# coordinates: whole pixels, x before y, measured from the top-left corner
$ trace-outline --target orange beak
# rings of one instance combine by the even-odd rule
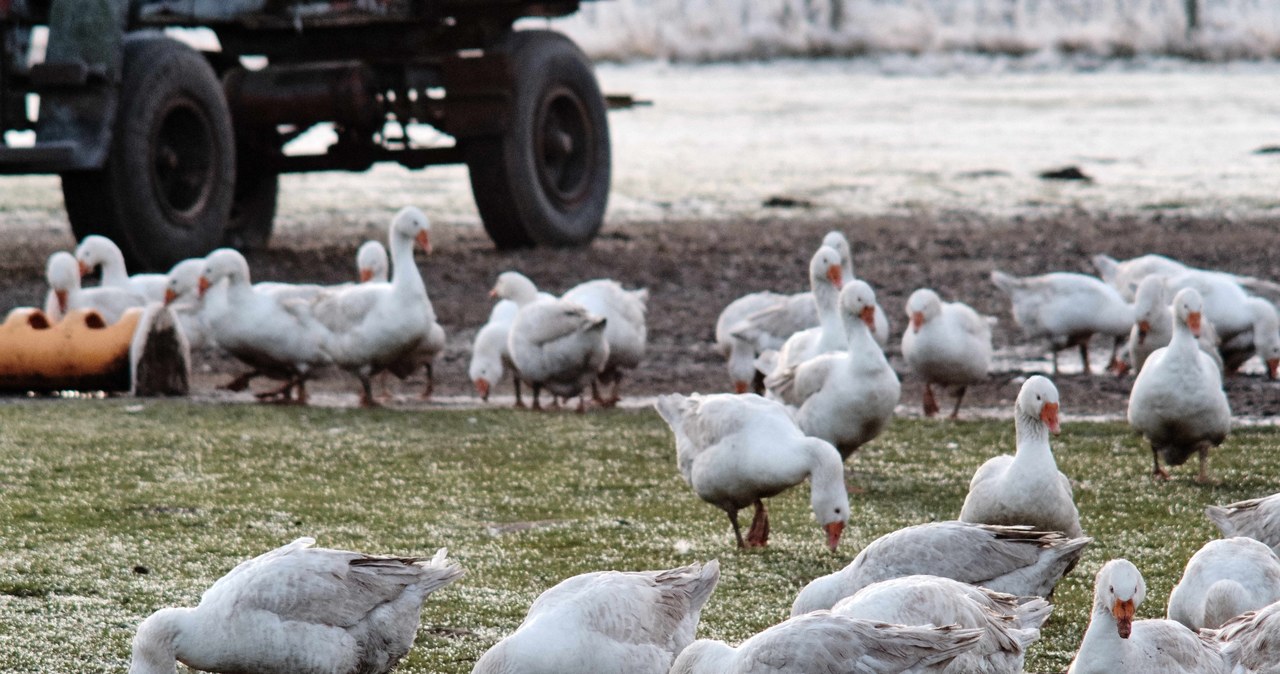
[[[429,233],[425,230],[421,230],[418,234],[416,238],[417,243],[429,254],[432,252],[432,247],[429,238]]]
[[[1143,320],[1138,322],[1137,326],[1138,328],[1138,334],[1139,344],[1143,344],[1151,328],[1149,321]]]
[[[843,285],[842,270],[839,265],[829,265],[827,272],[827,278],[837,290],[842,289]]]
[[[490,298],[498,298],[498,290],[495,286],[495,288],[491,289],[488,294]]]
[[[736,394],[744,394],[748,392],[749,388],[749,383],[745,381],[734,381],[734,389]]]
[[[866,306],[860,311],[859,316],[862,321],[867,325],[870,330],[874,331],[875,327],[875,306]]]
[[[1194,336],[1199,337],[1201,332],[1201,312],[1191,312],[1187,318],[1187,323]]]
[[[67,290],[55,290],[54,292],[60,313],[64,314],[67,312],[68,294]]]
[[[1277,378],[1277,372],[1280,367],[1280,358],[1274,358],[1266,360],[1268,374],[1268,378],[1273,380]]]
[[[166,306],[170,305],[173,301],[177,299],[177,293],[171,288],[166,288],[164,299],[164,305]]]
[[[365,283],[370,281],[373,277],[373,271],[370,269],[364,268],[359,269],[359,275],[360,283]]]
[[[207,277],[202,275],[198,280],[197,289],[198,287],[198,297],[203,298],[207,291],[211,286],[211,284]]]
[[[1047,425],[1052,433],[1056,435],[1060,433],[1059,420],[1059,404],[1050,402],[1043,405],[1040,415],[1041,420]]]
[[[824,526],[827,536],[827,546],[833,553],[837,549],[841,535],[846,524],[841,521],[835,521]]]
[[[925,322],[923,312],[911,312],[911,326],[914,332],[918,333]]]
[[[478,393],[483,401],[487,402],[490,392],[490,383],[487,379],[482,377],[477,379],[474,383]]]
[[[90,267],[84,262],[78,260],[78,265],[80,274],[82,277],[88,275],[92,271]]]
[[[1117,622],[1117,627],[1119,636],[1124,639],[1128,639],[1130,635],[1134,616],[1136,608],[1132,600],[1124,601],[1117,600],[1112,610],[1113,615]]]

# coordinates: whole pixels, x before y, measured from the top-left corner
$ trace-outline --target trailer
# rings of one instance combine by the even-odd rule
[[[312,171],[363,171],[381,161],[413,168],[465,162],[483,225],[497,248],[584,245],[593,239],[602,223],[610,182],[610,147],[605,102],[589,60],[570,39],[552,30],[515,30],[520,18],[566,16],[579,10],[580,0],[0,0],[5,51],[0,56],[0,174],[60,174],[67,215],[76,238],[98,233],[115,240],[135,267],[160,270],[224,244],[248,250],[265,246],[271,234],[281,174]],[[331,124],[337,139],[320,154],[286,154],[284,145],[319,124]],[[452,138],[453,144],[416,147],[405,130],[411,124],[428,124]],[[191,32],[215,38],[193,48]]]

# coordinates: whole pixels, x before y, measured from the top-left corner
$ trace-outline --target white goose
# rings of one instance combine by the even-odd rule
[[[202,672],[277,674],[386,674],[411,649],[419,623],[422,605],[429,594],[463,576],[463,571],[440,550],[431,560],[368,556],[360,553],[311,547],[315,540],[303,538],[242,563],[212,585],[195,608],[164,608],[140,623],[133,644],[129,674],[174,674],[175,660]]]
[[[164,304],[172,309],[192,350],[215,347],[216,344],[204,310],[204,303],[199,293],[199,280],[205,268],[205,260],[201,258],[192,258],[176,264],[167,274],[168,283],[164,297]]]
[[[1160,466],[1161,454],[1169,465],[1181,465],[1193,453],[1199,453],[1200,467],[1197,481],[1208,482],[1208,453],[1210,448],[1221,444],[1228,434],[1230,426],[1230,409],[1221,382],[1221,377],[1214,360],[1199,350],[1195,337],[1199,330],[1202,305],[1199,293],[1189,288],[1178,292],[1173,301],[1174,333],[1169,345],[1151,354],[1135,380],[1129,399],[1128,418],[1130,425],[1151,443],[1154,465],[1153,474],[1160,479],[1168,479],[1168,472]]]
[[[541,409],[539,397],[542,388],[546,388],[555,396],[561,398],[579,397],[578,412],[585,411],[585,401],[582,394],[587,382],[605,366],[609,355],[609,346],[604,334],[607,321],[578,304],[561,299],[544,299],[528,278],[516,272],[501,273],[490,294],[494,297],[514,301],[519,309],[509,328],[507,348],[515,371],[522,380],[530,384],[534,392],[532,409]]]
[[[380,283],[389,281],[389,262],[387,250],[381,242],[374,240],[367,240],[357,250],[357,272],[360,283],[374,282]]]
[[[1134,301],[1138,287],[1144,279],[1150,276],[1161,277],[1173,276],[1191,269],[1180,262],[1161,255],[1149,254],[1123,261],[1119,261],[1107,255],[1101,254],[1093,256],[1092,261],[1103,281],[1115,288],[1126,301]]]
[[[1057,467],[1049,442],[1049,433],[1058,433],[1059,397],[1056,387],[1046,378],[1038,375],[1030,378],[1023,384],[1014,406],[1016,437],[1016,452],[1013,456],[1003,455],[989,459],[975,472],[959,517],[961,521],[998,525],[1028,525],[1036,529],[1062,532],[1072,539],[1083,535],[1070,481]]]
[[[1114,337],[1111,361],[1115,361],[1120,342],[1127,337],[1134,322],[1134,310],[1114,288],[1094,277],[1081,274],[1060,272],[1031,277],[1014,277],[999,271],[993,271],[990,276],[994,284],[1011,297],[1013,319],[1028,337],[1049,339],[1053,357],[1053,375],[1058,376],[1058,351],[1073,346],[1079,346],[1084,373],[1091,374],[1088,358],[1088,344],[1094,333]]]
[[[1269,496],[1241,501],[1222,506],[1206,506],[1206,515],[1221,532],[1224,537],[1245,536],[1258,540],[1271,547],[1280,555],[1280,492]]]
[[[389,283],[365,283],[330,289],[318,296],[313,303],[314,316],[327,330],[322,348],[335,364],[352,373],[360,380],[362,389],[360,402],[362,406],[377,405],[372,395],[370,376],[387,368],[401,376],[415,368],[425,345],[443,347],[443,331],[438,325],[422,278],[414,259],[414,242],[430,252],[430,224],[425,215],[414,207],[405,207],[394,216],[389,229],[388,244],[393,264],[393,272]]]
[[[82,276],[90,273],[101,266],[101,286],[119,288],[143,297],[149,302],[159,302],[163,300],[168,281],[165,274],[128,274],[123,254],[117,245],[108,238],[100,235],[89,235],[84,238],[77,247],[75,253]]]
[[[1229,622],[1219,630],[1205,630],[1200,633],[1211,638],[1221,646],[1223,655],[1231,667],[1232,674],[1276,674],[1280,656],[1280,602],[1275,602],[1257,611],[1248,613]]]
[[[145,306],[146,298],[125,289],[112,286],[82,288],[79,266],[75,258],[68,252],[60,251],[49,256],[46,268],[46,279],[50,287],[45,303],[44,311],[54,322],[59,321],[70,311],[76,309],[95,309],[107,324],[115,324],[128,308]]]
[[[1217,644],[1174,621],[1157,619],[1134,620],[1135,611],[1145,598],[1146,586],[1141,574],[1133,564],[1123,559],[1115,559],[1106,563],[1097,574],[1091,619],[1075,659],[1068,670],[1068,674],[1113,674],[1118,671],[1127,674],[1229,674],[1230,670]]]
[[[539,595],[518,629],[487,651],[475,664],[472,674],[593,674],[611,671],[639,674],[667,674],[675,657],[693,641],[701,610],[712,593],[719,578],[719,563],[713,560],[704,565],[695,564],[663,571],[588,573],[569,578]]]
[[[796,421],[806,435],[823,439],[835,445],[844,459],[878,435],[891,420],[900,395],[900,382],[871,333],[874,323],[875,295],[870,285],[855,279],[841,290],[839,302],[844,332],[847,336],[847,350],[819,355],[786,370],[776,371],[769,378],[774,392],[787,404],[797,406]]]
[[[1169,344],[1173,333],[1173,317],[1166,294],[1165,278],[1157,275],[1146,276],[1139,284],[1134,300],[1135,323],[1130,332],[1128,347],[1130,363],[1135,373],[1140,371],[1152,352]],[[1221,370],[1222,363],[1216,331],[1211,321],[1202,317],[1200,334],[1197,339],[1200,350],[1212,357]],[[1252,338],[1248,349],[1252,352]]]
[[[485,325],[478,331],[473,341],[472,356],[469,366],[469,376],[482,400],[487,401],[493,385],[501,381],[505,374],[506,370],[514,368],[508,348],[509,328],[520,308],[514,301],[502,299],[495,303]],[[523,407],[520,377],[514,373],[512,378],[515,390],[516,407]],[[552,300],[556,299],[553,295],[543,292],[538,292],[539,299]]]
[[[875,583],[842,600],[832,609],[832,613],[863,619],[903,625],[949,625],[982,630],[982,636],[976,647],[961,654],[940,671],[947,674],[1022,674],[1026,650],[1039,639],[1041,627],[1053,610],[1046,600],[1038,597],[1016,597],[937,576],[915,575]]]
[[[841,258],[842,280],[845,285],[858,278],[853,268],[851,247],[846,237],[841,232],[833,230],[824,236],[822,245],[830,247],[837,251]],[[881,306],[876,302],[874,309],[871,331],[876,341],[882,348],[887,346],[890,331],[890,327],[887,315]]]
[[[840,600],[873,583],[898,577],[923,574],[945,577],[1013,595],[1050,597],[1057,583],[1078,560],[1092,538],[1069,539],[1057,532],[1036,532],[1027,527],[1003,527],[948,521],[914,526],[889,533],[872,542],[844,569],[812,581],[802,589],[793,603],[792,615],[831,608]]]
[[[975,647],[981,638],[981,630],[946,627],[913,627],[881,623],[822,611],[791,618],[751,637],[735,648],[720,641],[702,639],[693,643],[681,653],[670,670],[671,674],[890,674],[939,672],[957,656]]]
[[[282,299],[274,294],[261,291],[250,284],[249,266],[242,254],[232,248],[214,250],[205,259],[205,267],[198,282],[212,336],[219,347],[252,367],[252,371],[238,377],[223,387],[235,391],[243,390],[254,377],[263,375],[286,382],[280,389],[260,394],[259,398],[291,399],[293,389],[297,388],[297,402],[304,404],[308,401],[305,383],[314,368],[331,362],[322,347],[328,331],[314,318],[311,305],[304,300]]]
[[[812,293],[808,292],[788,296],[772,292],[764,291],[746,295],[735,300],[724,308],[718,318],[715,329],[716,348],[726,359],[731,380],[736,393],[745,393],[753,389],[758,393],[764,394],[763,377],[756,369],[755,360],[763,351],[779,349],[789,335],[817,324],[817,315]]]
[[[1265,544],[1246,536],[1209,541],[1191,557],[1179,582],[1170,593],[1167,616],[1193,630],[1218,628],[1231,619],[1250,611],[1260,609],[1280,599],[1280,558]]]
[[[604,406],[612,407],[620,400],[618,389],[624,370],[633,370],[638,366],[644,355],[647,337],[646,314],[649,293],[647,289],[627,290],[611,279],[598,279],[579,284],[564,293],[563,299],[583,306],[590,312],[606,319],[604,335],[609,347],[608,359],[596,379],[601,383],[612,383],[610,399],[601,398],[596,382],[592,383],[594,401]]]
[[[809,269],[812,292],[817,308],[819,325],[790,335],[777,352],[765,351],[756,360],[756,369],[765,374],[765,387],[771,389],[770,375],[776,372],[782,372],[818,355],[843,350],[848,345],[839,308],[839,293],[844,284],[838,252],[825,246],[819,248],[812,258]]]
[[[1280,366],[1280,318],[1274,305],[1262,298],[1250,297],[1245,301],[1253,319],[1251,329],[1242,332],[1221,345],[1222,358],[1225,362],[1223,372],[1234,373],[1250,358],[1256,354],[1265,365],[1268,379],[1276,379]]]
[[[804,436],[782,404],[752,394],[670,395],[659,396],[654,406],[674,432],[679,471],[699,497],[727,512],[739,547],[761,547],[766,545],[770,526],[763,500],[810,479],[811,507],[820,526],[825,530],[828,548],[835,551],[849,514],[849,503],[843,475],[843,466],[839,452],[826,441]],[[740,531],[737,512],[748,505],[755,505],[753,520],[745,541]]]
[[[910,322],[902,338],[902,353],[910,369],[924,380],[923,411],[927,417],[938,413],[939,407],[932,388],[933,384],[958,388],[956,402],[950,417],[956,419],[967,387],[986,381],[992,357],[991,327],[989,321],[968,306],[959,302],[943,302],[933,289],[922,288],[913,292],[905,305]]]

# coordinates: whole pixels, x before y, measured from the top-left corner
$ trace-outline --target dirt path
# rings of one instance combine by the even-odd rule
[[[492,306],[486,294],[498,272],[513,268],[527,274],[545,290],[559,293],[585,279],[610,276],[629,286],[650,288],[649,351],[643,366],[626,382],[625,394],[650,395],[673,391],[723,391],[728,385],[724,363],[712,344],[715,317],[728,302],[747,292],[766,289],[795,292],[803,287],[808,256],[826,231],[840,228],[853,241],[856,272],[874,286],[895,327],[889,356],[903,377],[903,403],[914,411],[921,389],[901,361],[897,340],[905,323],[901,307],[912,289],[930,285],[946,298],[959,298],[1000,320],[993,334],[997,349],[1016,363],[1021,355],[1034,359],[1048,356],[1035,345],[1024,343],[1013,324],[1006,301],[987,280],[993,267],[1021,275],[1056,270],[1090,271],[1088,257],[1101,251],[1123,258],[1147,252],[1167,253],[1195,265],[1266,277],[1278,276],[1273,251],[1280,249],[1280,233],[1267,223],[1149,218],[1143,221],[1083,215],[989,222],[958,216],[828,220],[806,217],[804,212],[781,210],[777,218],[729,222],[702,221],[631,224],[623,228],[608,227],[590,249],[496,252],[476,227],[439,225],[434,238],[436,254],[419,258],[434,305],[449,336],[449,346],[436,365],[436,392],[442,396],[468,396],[472,390],[466,374],[471,340]],[[283,229],[269,250],[250,258],[255,279],[332,283],[350,280],[356,246],[375,231],[368,223],[353,225],[336,220]],[[57,227],[17,225],[4,258],[0,302],[9,307],[37,302],[44,292],[43,263],[49,252],[73,245],[69,235]],[[1130,379],[1075,374],[1059,377],[1064,413],[1123,415]],[[1235,414],[1245,417],[1280,414],[1276,385],[1256,376],[1236,376],[1226,384]],[[989,384],[969,390],[965,406],[997,408],[1010,406],[1024,371],[994,372]],[[197,359],[198,389],[207,394],[241,368],[233,359],[215,355]],[[316,392],[338,394],[357,391],[353,377],[334,371],[315,382]],[[424,381],[419,377],[392,386],[412,402]],[[1063,366],[1078,367],[1075,353],[1063,353]]]

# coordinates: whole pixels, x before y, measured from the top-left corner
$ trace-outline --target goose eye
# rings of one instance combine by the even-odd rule
[[[840,514],[842,511],[842,509],[838,507],[834,509],[836,514]]]

